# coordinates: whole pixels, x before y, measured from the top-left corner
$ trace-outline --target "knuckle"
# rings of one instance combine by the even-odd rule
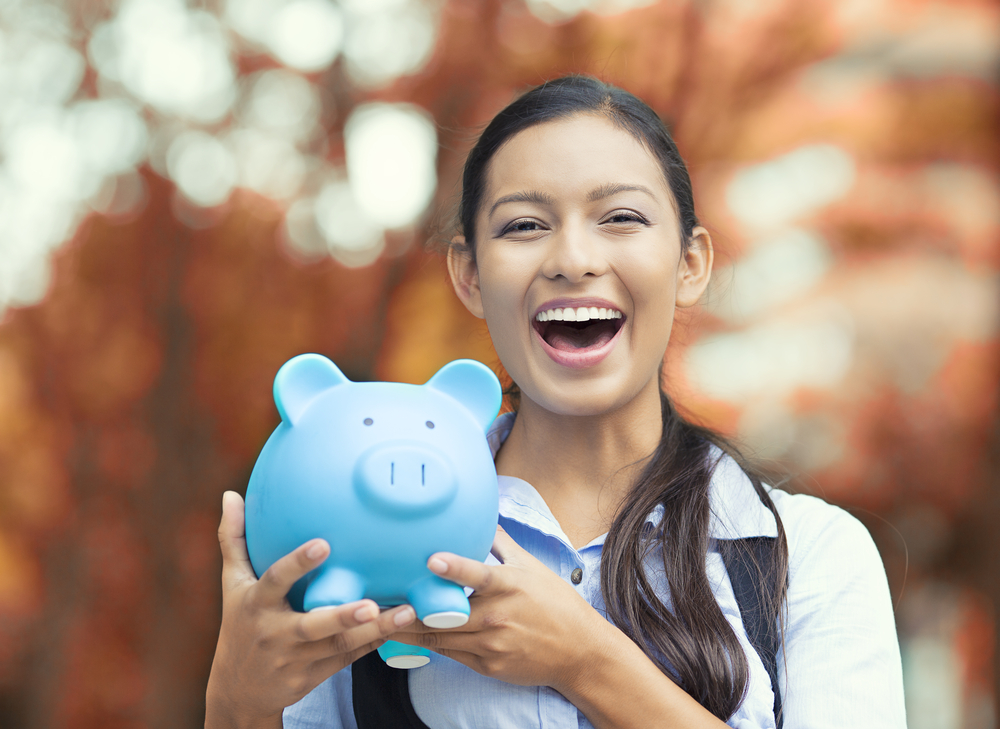
[[[349,637],[347,633],[337,633],[329,638],[329,647],[334,654],[341,654],[348,653],[355,648],[354,642]]]
[[[385,642],[384,641],[378,640],[360,646],[345,654],[346,663],[352,663],[358,659],[376,649]]]
[[[295,696],[302,696],[309,692],[312,687],[308,676],[299,674],[290,675],[286,680],[286,688],[288,692]]]
[[[378,633],[379,637],[384,638],[394,633],[399,631],[399,629],[390,618],[384,621],[379,621],[378,626]]]
[[[419,641],[422,646],[432,649],[441,647],[442,642],[442,638],[440,634],[435,633],[426,633],[421,635]]]
[[[503,647],[501,641],[494,637],[487,637],[483,639],[482,648],[485,653],[492,656],[497,656],[503,652]]]
[[[480,581],[479,590],[487,591],[491,588],[494,581],[494,574],[492,570],[487,569],[484,572]]]
[[[275,648],[277,643],[274,637],[267,633],[259,635],[257,641],[257,646],[260,651],[266,653],[272,652]]]
[[[277,657],[287,643],[280,630],[277,630],[274,625],[270,624],[259,625],[256,637],[256,645],[259,651],[263,653],[271,654]]]
[[[482,629],[499,629],[505,627],[507,622],[505,616],[493,612],[489,612],[481,616],[480,618]]]
[[[310,642],[314,639],[311,631],[309,627],[302,619],[296,621],[293,630],[293,635],[296,640],[300,642]]]

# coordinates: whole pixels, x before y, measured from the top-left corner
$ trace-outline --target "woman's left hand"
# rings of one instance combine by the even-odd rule
[[[559,690],[575,683],[597,655],[609,648],[608,631],[614,628],[565,581],[517,544],[502,528],[498,527],[492,551],[503,564],[489,565],[449,553],[437,553],[428,560],[428,569],[442,577],[473,589],[470,619],[464,626],[447,630],[433,629],[416,622],[389,637],[400,642],[423,646],[463,664],[484,675],[519,685],[547,685]]]

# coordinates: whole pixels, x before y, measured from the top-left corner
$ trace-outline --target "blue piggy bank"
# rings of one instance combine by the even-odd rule
[[[425,564],[433,552],[446,551],[483,561],[490,551],[498,520],[498,479],[485,431],[498,413],[502,396],[498,379],[486,366],[471,360],[456,360],[444,366],[425,385],[351,382],[327,357],[306,353],[286,362],[275,377],[274,396],[282,421],[267,441],[254,467],[246,494],[246,537],[250,560],[258,576],[277,560],[312,538],[324,538],[332,549],[326,561],[297,582],[287,596],[293,608],[302,611],[338,605],[367,597],[386,607],[409,602],[425,625],[437,628],[457,627],[468,621],[469,603],[463,587],[430,573]],[[391,667],[409,668],[427,663],[427,650],[389,641],[378,651]]]

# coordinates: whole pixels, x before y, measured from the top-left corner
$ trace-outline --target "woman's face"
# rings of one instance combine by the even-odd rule
[[[658,371],[669,340],[675,307],[695,304],[708,282],[712,259],[710,239],[704,229],[696,228],[689,249],[683,251],[673,198],[658,162],[638,140],[600,115],[580,114],[567,119],[537,125],[515,135],[495,154],[488,167],[486,190],[476,218],[476,261],[456,247],[449,256],[449,266],[457,293],[473,314],[485,318],[500,361],[526,397],[555,414],[594,415],[617,410],[642,393],[659,398]]]

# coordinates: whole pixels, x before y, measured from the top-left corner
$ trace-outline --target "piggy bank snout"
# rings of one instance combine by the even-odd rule
[[[360,500],[378,511],[399,516],[423,516],[443,510],[454,498],[457,488],[457,481],[450,463],[432,448],[420,444],[402,443],[388,443],[372,447],[358,459],[354,477],[354,485]]]

